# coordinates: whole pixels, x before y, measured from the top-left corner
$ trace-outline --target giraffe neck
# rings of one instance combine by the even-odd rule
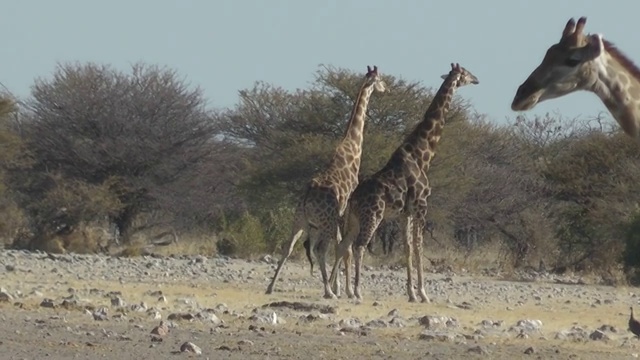
[[[373,84],[364,84],[361,88],[354,104],[348,125],[344,135],[336,150],[332,163],[332,165],[342,167],[345,165],[350,166],[356,173],[356,177],[359,170],[362,148],[364,124],[368,103],[373,91]]]
[[[640,131],[637,124],[640,122],[640,80],[637,75],[633,73],[624,65],[618,60],[618,56],[606,51],[598,60],[596,68],[597,76],[596,80],[589,89],[599,97],[615,119],[626,133],[633,136],[638,136]]]
[[[460,74],[450,74],[443,82],[441,86],[436,93],[421,122],[417,124],[415,128],[407,138],[404,147],[405,151],[416,151],[429,158],[423,159],[428,164],[433,156],[435,148],[440,139],[442,129],[445,123],[445,118],[450,108],[453,96],[457,87],[457,82],[459,78]]]

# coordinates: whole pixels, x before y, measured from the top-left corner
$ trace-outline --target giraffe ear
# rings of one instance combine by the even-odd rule
[[[591,56],[589,57],[595,58],[599,57],[605,50],[604,47],[604,43],[602,34],[593,34],[588,36],[587,40],[588,42],[587,46],[589,50]]]
[[[441,75],[442,80],[443,79],[446,79],[449,75],[450,74],[445,74]]]

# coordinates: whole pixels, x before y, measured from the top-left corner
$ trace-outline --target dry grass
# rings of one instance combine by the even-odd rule
[[[428,242],[423,248],[424,265],[426,269],[432,269],[437,270],[450,269],[456,272],[480,273],[482,270],[495,268],[503,270],[511,270],[509,267],[510,262],[505,252],[500,244],[496,242],[487,244],[483,246],[470,251],[466,251],[448,243],[435,244],[434,242]],[[405,244],[399,244],[393,251],[392,255],[385,255],[380,253],[381,249],[376,249],[376,255],[367,254],[365,258],[365,263],[371,266],[391,265],[406,266]]]
[[[217,254],[216,245],[218,238],[214,235],[191,235],[181,236],[178,242],[174,242],[166,246],[161,246],[155,247],[154,252],[163,255],[177,254],[186,255],[202,255],[210,257]]]

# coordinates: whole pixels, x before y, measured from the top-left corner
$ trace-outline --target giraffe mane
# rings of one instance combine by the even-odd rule
[[[615,60],[619,62],[621,66],[625,68],[636,80],[640,81],[640,68],[612,42],[603,39],[603,42],[605,49]]]

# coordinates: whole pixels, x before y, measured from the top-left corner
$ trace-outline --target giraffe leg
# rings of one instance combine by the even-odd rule
[[[310,247],[310,239],[308,235],[306,239],[303,243],[303,245],[305,249],[305,254],[310,264],[310,276],[313,277],[313,275],[314,265]]]
[[[345,268],[345,292],[349,298],[353,298],[353,293],[351,285],[351,269],[352,249],[352,245],[358,232],[358,224],[357,219],[352,218],[352,215],[347,214],[345,217],[345,222],[342,229],[347,232],[346,233],[345,237],[338,243],[333,267],[332,268],[330,280],[333,288],[339,283],[338,279],[340,270],[339,265],[342,258]]]
[[[354,294],[357,299],[361,301],[362,297],[360,289],[361,267],[364,255],[364,250],[365,250],[364,246],[356,246],[354,255],[355,261],[355,271],[354,290]]]
[[[307,241],[309,242],[308,247],[309,247],[307,256],[311,264],[313,264],[313,259],[318,259],[317,255],[318,245],[318,229],[314,224],[309,224],[308,228],[307,237]],[[313,270],[313,265],[312,267]]]
[[[356,247],[354,256],[355,260],[355,269],[354,292],[355,297],[360,300],[362,299],[360,284],[363,259],[366,245],[370,242],[376,230],[383,218],[383,211],[376,212],[365,214],[359,217],[360,229],[356,238],[356,242],[355,243]]]
[[[413,265],[412,263],[413,259],[413,249],[412,238],[413,220],[411,216],[405,216],[402,220],[402,229],[403,235],[406,245],[406,255],[407,277],[407,291],[409,298],[409,302],[416,302],[416,295],[413,286],[413,277],[412,279]]]
[[[428,303],[431,301],[426,294],[424,286],[422,248],[423,250],[423,234],[425,226],[424,218],[426,220],[426,214],[421,214],[416,217],[413,228],[413,245],[415,250],[418,290],[420,298],[423,303]]]
[[[339,277],[337,277],[333,280],[330,279],[330,281],[331,287],[334,293],[337,297],[341,296],[340,284]],[[342,237],[341,232],[339,227],[336,236],[336,241],[334,241],[334,255],[337,259],[339,249],[339,245],[342,241]],[[343,258],[343,261],[346,265],[346,258]],[[332,269],[332,273],[333,275],[333,271]]]
[[[353,256],[353,246],[349,246],[344,257],[343,256],[343,261],[345,268],[345,291],[349,299],[353,298],[354,294],[353,289],[351,283],[351,267]]]
[[[335,260],[331,272],[330,278],[329,280],[332,286],[332,289],[339,289],[339,283],[340,261],[342,261],[345,267],[345,291],[348,298],[353,298],[353,293],[351,283],[351,270],[352,248],[352,241],[346,237],[345,240],[341,241],[336,247],[336,251]],[[339,295],[339,292],[335,293]]]
[[[281,258],[278,263],[275,273],[271,281],[266,290],[266,294],[272,294],[276,282],[284,264],[293,251],[294,247],[297,242],[302,236],[306,229],[306,220],[304,214],[304,210],[302,207],[298,207],[295,216],[294,220],[294,224],[291,235],[288,245],[283,247],[283,252]]]
[[[324,298],[329,299],[336,299],[337,297],[334,293],[331,288],[328,274],[327,269],[326,260],[326,256],[328,252],[328,249],[331,243],[336,240],[334,237],[336,233],[335,232],[336,226],[331,226],[330,230],[326,231],[321,230],[317,232],[317,238],[316,242],[318,245],[317,257],[322,277],[324,288]],[[314,242],[312,240],[312,245]]]
[[[348,238],[344,239],[344,240],[337,244],[334,263],[332,268],[330,277],[329,281],[331,284],[334,290],[338,285],[339,280],[338,279],[340,268],[339,269],[340,262],[346,255],[346,247],[350,246]],[[350,285],[348,279],[345,284],[346,288],[347,295],[349,295],[349,291]]]

